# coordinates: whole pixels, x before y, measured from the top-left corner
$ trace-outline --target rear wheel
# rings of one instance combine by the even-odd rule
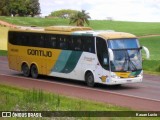
[[[94,83],[95,85],[94,81],[94,77],[92,73],[90,72],[88,72],[87,74],[86,72],[85,79],[87,86],[92,87],[94,87]]]
[[[33,78],[37,78],[38,76],[38,70],[36,65],[34,63],[31,67],[31,75]]]
[[[26,77],[30,76],[30,71],[29,67],[25,62],[22,66],[22,69],[21,67],[23,75]]]

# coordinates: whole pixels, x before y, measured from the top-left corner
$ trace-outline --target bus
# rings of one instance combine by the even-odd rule
[[[95,83],[99,83],[109,85],[119,85],[127,83],[131,83],[142,82],[143,77],[142,60],[142,48],[146,53],[147,58],[149,58],[149,51],[145,46],[140,46],[138,38],[134,35],[129,33],[121,32],[117,32],[110,30],[94,30],[89,27],[63,26],[51,26],[40,30],[34,29],[13,29],[9,30],[8,35],[8,54],[9,68],[18,71],[22,72],[24,76],[36,78],[40,75],[44,75],[64,78],[82,81],[85,81],[88,86],[93,87]]]

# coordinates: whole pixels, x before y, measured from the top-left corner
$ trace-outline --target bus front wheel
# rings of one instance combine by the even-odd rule
[[[85,76],[85,79],[87,86],[92,87],[94,87],[94,83],[95,85],[94,81],[94,77],[92,73],[91,72],[87,72]]]
[[[38,70],[36,65],[34,63],[31,67],[31,74],[32,78],[37,78],[38,76]]]
[[[30,70],[27,64],[25,63],[23,64],[22,65],[22,72],[25,77],[31,76],[30,75]]]

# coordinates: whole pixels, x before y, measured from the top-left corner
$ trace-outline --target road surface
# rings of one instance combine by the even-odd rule
[[[160,111],[160,76],[148,75],[144,75],[143,83],[126,84],[119,87],[116,87],[97,84],[94,88],[90,88],[86,86],[84,82],[70,80],[66,79],[62,79],[54,77],[40,76],[39,79],[28,78],[24,77],[21,73],[11,70],[8,67],[8,62],[6,57],[0,57],[0,84],[4,84],[21,87],[21,88],[36,89],[41,89],[47,91],[64,95],[72,97],[77,97],[83,99],[87,99],[101,102],[113,104],[115,105],[127,107],[135,110],[156,111]]]

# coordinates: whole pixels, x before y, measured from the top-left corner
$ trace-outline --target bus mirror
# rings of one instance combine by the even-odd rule
[[[114,60],[114,56],[113,51],[109,48],[108,47],[109,56],[109,60],[112,61]]]
[[[148,48],[144,46],[142,46],[142,47],[146,53],[146,58],[149,59],[150,58],[150,54]]]

